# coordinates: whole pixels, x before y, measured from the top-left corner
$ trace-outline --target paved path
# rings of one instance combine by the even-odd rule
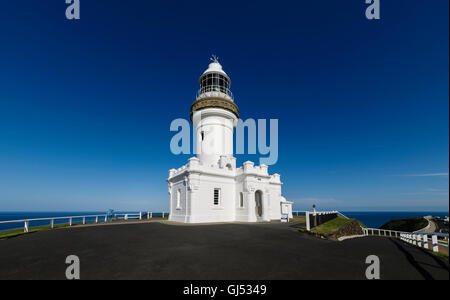
[[[429,227],[425,228],[422,232],[430,232],[430,233],[438,231],[437,230],[436,225],[433,220],[432,217],[425,217],[425,218],[428,222]]]
[[[79,256],[81,263],[81,279],[365,279],[365,258],[372,254],[378,255],[381,262],[381,279],[449,279],[448,261],[433,255],[423,250],[393,239],[378,237],[365,237],[336,242],[318,239],[298,232],[286,224],[220,224],[205,226],[176,226],[158,222],[149,223],[65,228],[33,233],[6,240],[0,240],[0,279],[65,279],[65,257],[72,254]]]

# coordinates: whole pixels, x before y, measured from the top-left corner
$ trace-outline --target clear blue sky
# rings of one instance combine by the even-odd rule
[[[116,209],[121,210],[168,209],[167,178],[169,169],[185,164],[189,156],[171,154],[169,144],[173,133],[169,131],[170,122],[176,118],[187,118],[198,87],[198,78],[206,67],[211,54],[217,54],[233,82],[232,87],[242,118],[279,118],[279,161],[268,171],[281,173],[285,198],[296,202],[294,208],[305,209],[315,203],[321,208],[348,210],[449,210],[449,39],[448,0],[422,1],[381,0],[381,21],[367,21],[364,16],[365,0],[341,1],[155,1],[81,0],[81,21],[65,20],[65,1],[24,0],[19,1],[2,1],[0,9],[0,210],[79,211]],[[239,164],[248,159],[258,161],[258,155],[242,155],[237,157]]]

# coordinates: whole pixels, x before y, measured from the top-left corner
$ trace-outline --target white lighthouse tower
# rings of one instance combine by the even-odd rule
[[[234,101],[230,90],[231,80],[222,68],[216,57],[214,57],[208,68],[199,79],[200,87],[196,100],[191,108],[191,120],[193,121],[196,134],[198,159],[199,158],[203,165],[212,166],[218,164],[221,160],[225,160],[232,166],[235,161],[233,154],[233,131],[238,119],[238,108]]]
[[[187,164],[178,169],[171,169],[167,180],[170,199],[170,211],[169,220],[188,223],[241,221],[248,222],[261,222],[273,220],[280,220],[283,216],[292,217],[292,202],[287,201],[281,194],[281,183],[279,174],[269,175],[267,165],[255,166],[253,162],[247,161],[242,167],[236,168],[236,159],[233,155],[233,147],[234,131],[239,115],[238,107],[234,102],[230,88],[231,80],[222,67],[215,56],[205,72],[199,78],[200,87],[196,99],[191,106],[191,119],[195,128],[196,148],[197,156],[190,158]]]

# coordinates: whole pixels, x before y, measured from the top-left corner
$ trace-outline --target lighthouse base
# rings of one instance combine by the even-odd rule
[[[255,166],[253,162],[245,162],[241,168],[235,168],[232,163],[205,166],[195,156],[185,165],[177,170],[172,169],[167,180],[170,199],[170,211],[169,220],[178,222],[189,223],[232,222],[238,221],[243,222],[267,222],[273,220],[281,220],[282,216],[292,217],[292,202],[286,201],[281,192],[282,183],[278,174],[269,175],[267,165]]]

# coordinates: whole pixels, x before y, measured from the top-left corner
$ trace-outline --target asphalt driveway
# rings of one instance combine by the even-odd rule
[[[65,279],[65,260],[68,255],[78,255],[81,266],[81,279],[250,279],[365,279],[365,271],[367,267],[365,260],[368,255],[378,255],[381,263],[381,279],[449,279],[448,261],[423,250],[390,238],[376,237],[365,237],[336,242],[318,239],[298,232],[285,224],[222,224],[195,226],[179,226],[156,222],[147,223],[65,228],[38,232],[0,241],[0,279]]]

